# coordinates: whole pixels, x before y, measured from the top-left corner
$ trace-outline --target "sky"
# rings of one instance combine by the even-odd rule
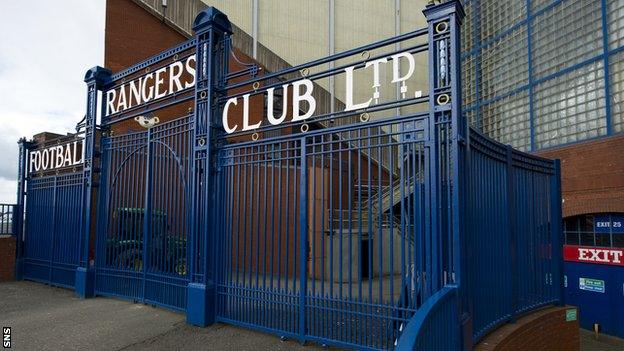
[[[85,71],[94,66],[103,65],[104,51],[105,0],[12,0],[3,2],[0,14],[0,203],[15,203],[18,153],[17,139],[24,136],[29,139],[34,134],[45,131],[65,134],[74,131],[75,125],[84,116],[86,104],[86,87],[83,81]]]

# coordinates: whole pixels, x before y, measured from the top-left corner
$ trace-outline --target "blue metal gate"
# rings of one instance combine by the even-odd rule
[[[560,203],[558,164],[516,152],[470,130],[460,111],[459,27],[464,14],[459,0],[426,7],[427,27],[277,72],[266,72],[255,64],[231,58],[232,29],[226,15],[211,7],[199,13],[194,23],[194,38],[116,74],[98,66],[88,71],[83,172],[27,179],[25,260],[29,278],[71,286],[67,271],[76,269],[76,287],[84,297],[93,294],[115,296],[186,311],[188,323],[204,326],[218,320],[301,340],[361,349],[458,349],[481,337],[493,327],[531,308],[561,301],[558,243]],[[94,266],[88,264],[91,223],[91,208],[92,188],[98,186]],[[102,136],[98,148],[95,130],[98,90],[102,92]],[[322,88],[343,77],[344,103]],[[500,266],[485,258],[493,249]],[[169,118],[188,108],[190,115],[175,119]],[[521,231],[530,237],[522,244],[516,234]],[[146,130],[134,131],[133,117]],[[354,103],[354,86],[363,90]],[[531,282],[530,289],[521,287],[522,282]],[[500,224],[494,233],[490,221]]]
[[[96,239],[95,294],[116,296],[181,310],[186,309],[187,263],[187,237],[188,233],[187,200],[189,173],[189,147],[192,118],[184,117],[173,121],[161,124],[146,131],[102,138],[102,173],[99,201],[98,225]]]
[[[332,340],[346,345],[379,349],[391,348],[399,333],[400,325],[419,308],[419,301],[431,291],[431,281],[422,278],[433,274],[425,264],[429,235],[425,231],[426,205],[425,194],[430,194],[428,159],[430,155],[424,148],[424,131],[428,126],[426,116],[420,114],[407,118],[388,119],[356,125],[347,125],[331,131],[318,130],[301,137],[284,136],[261,142],[232,144],[221,148],[223,163],[219,170],[217,206],[217,252],[227,253],[217,266],[217,318],[222,321],[258,328],[288,336],[311,340]]]
[[[456,201],[453,188],[457,178],[457,136],[466,125],[458,120],[457,82],[456,49],[456,22],[450,5],[447,12],[431,17],[429,27],[277,72],[260,74],[247,79],[239,78],[254,72],[247,67],[237,70],[214,71],[206,77],[207,101],[216,101],[204,117],[209,131],[208,167],[211,171],[207,202],[212,206],[205,231],[214,259],[208,266],[215,286],[215,320],[275,333],[283,336],[360,349],[392,349],[406,324],[426,300],[448,284],[455,284],[458,279]],[[396,62],[408,56],[430,63],[428,91],[409,91],[406,84],[388,94],[379,93],[382,77],[373,84],[375,103],[338,112],[319,105],[310,119],[294,117],[285,124],[277,122],[274,109],[283,121],[288,113],[298,116],[313,108],[311,103],[303,107],[286,107],[305,84],[310,89],[328,77],[348,75],[368,67],[370,62]],[[196,23],[198,38],[198,62],[204,53],[212,55],[207,64],[226,61],[231,38],[228,33],[203,36]],[[265,98],[267,117],[229,117],[232,107],[262,97],[269,90],[272,94]],[[202,111],[204,99],[199,98],[196,111]],[[216,20],[220,13],[211,12]]]
[[[21,256],[23,264],[23,278],[73,288],[75,283],[76,269],[80,263],[82,242],[80,230],[83,216],[81,201],[82,197],[82,172],[57,175],[27,178],[25,233],[21,245],[22,249]]]

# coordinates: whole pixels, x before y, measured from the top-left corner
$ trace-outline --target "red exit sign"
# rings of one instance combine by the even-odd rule
[[[564,245],[564,260],[568,261],[601,264],[624,266],[624,249],[623,249],[588,247],[582,246]]]

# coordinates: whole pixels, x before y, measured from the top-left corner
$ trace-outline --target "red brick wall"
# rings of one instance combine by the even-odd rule
[[[550,150],[538,152],[537,154],[544,157],[561,159],[562,177],[563,217],[589,213],[608,212],[624,212],[624,134],[594,141],[585,142]]]
[[[475,346],[474,350],[481,351],[510,351],[514,350],[523,351],[527,350],[536,351],[578,351],[580,347],[580,343],[578,313],[575,321],[566,321],[566,310],[577,308],[571,306],[553,307],[538,310],[519,319],[514,323],[505,324],[485,337],[480,343]]]
[[[10,281],[14,279],[15,259],[15,238],[11,236],[6,235],[2,235],[0,238],[0,282]]]
[[[185,41],[185,37],[130,0],[107,0],[106,9],[105,40],[105,66],[115,72],[122,70],[158,53]]]

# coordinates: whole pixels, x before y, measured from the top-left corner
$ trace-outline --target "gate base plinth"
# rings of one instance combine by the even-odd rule
[[[24,259],[22,258],[17,258],[15,261],[15,280],[23,280],[24,272]]]
[[[94,296],[94,270],[81,267],[76,268],[75,285],[75,291],[76,295],[82,298],[89,298]]]
[[[198,283],[189,283],[187,290],[187,323],[193,325],[202,327],[213,324],[215,321],[215,312],[214,305],[215,289],[214,285],[206,285]]]

